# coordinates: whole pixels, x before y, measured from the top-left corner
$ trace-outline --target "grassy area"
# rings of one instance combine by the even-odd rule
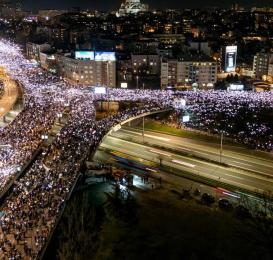
[[[220,137],[215,136],[211,136],[204,133],[204,134],[200,132],[196,132],[179,128],[178,130],[177,128],[167,125],[161,124],[160,122],[152,121],[146,121],[145,124],[145,129],[154,131],[173,135],[185,138],[193,139],[203,141],[207,141],[216,143],[220,143],[219,142]],[[230,143],[228,144],[242,146],[229,140],[225,139],[225,143]]]
[[[219,144],[220,141],[220,137],[215,136],[211,136],[201,132],[196,132],[184,129],[179,128],[178,130],[177,128],[167,125],[162,124],[159,122],[150,120],[145,122],[145,129],[165,134],[168,134],[184,138],[192,139],[217,144]],[[223,145],[231,145],[239,149],[240,152],[243,153],[264,159],[268,160],[272,160],[272,154],[267,152],[255,150],[245,145],[234,142],[230,139],[224,138]]]

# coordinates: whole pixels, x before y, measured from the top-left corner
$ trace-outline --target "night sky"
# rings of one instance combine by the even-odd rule
[[[241,3],[246,6],[273,6],[272,0],[210,0],[156,0],[142,0],[142,2],[149,4],[153,8],[189,8],[206,8],[210,6],[230,7],[233,2]],[[25,9],[34,10],[46,8],[65,8],[78,7],[94,9],[103,10],[116,10],[119,6],[122,0],[45,0],[41,1],[37,0],[21,0],[22,4]],[[19,0],[10,0],[16,2]]]

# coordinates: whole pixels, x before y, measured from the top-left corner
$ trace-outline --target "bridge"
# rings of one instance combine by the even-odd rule
[[[3,200],[1,207],[0,228],[0,237],[4,237],[3,246],[6,252],[0,251],[0,259],[7,259],[12,257],[7,252],[16,252],[19,258],[28,260],[41,257],[64,209],[67,201],[80,174],[81,168],[90,154],[95,152],[106,135],[116,133],[121,126],[135,119],[158,113],[165,112],[173,109],[173,96],[171,92],[165,91],[138,91],[114,89],[110,91],[115,100],[137,102],[142,101],[142,106],[126,110],[98,121],[95,120],[95,102],[100,98],[93,93],[85,91],[78,86],[64,81],[42,70],[25,59],[17,46],[3,39],[0,43],[0,65],[5,66],[11,77],[21,83],[30,97],[26,100],[25,108],[16,118],[13,123],[2,129],[3,143],[14,145],[14,150],[7,153],[0,153],[2,165],[0,179],[0,190],[5,186],[7,177],[13,177],[2,172],[4,168],[15,162],[25,164],[43,142],[42,138],[52,127],[59,114],[66,110],[69,115],[67,122],[62,128],[50,145],[37,157],[32,165],[16,182],[16,186],[11,192],[8,198]],[[232,93],[215,92],[199,92],[195,93],[187,92],[188,96],[194,104],[196,99],[222,101],[233,99]],[[242,103],[247,99],[252,105],[257,99],[256,95],[242,93]],[[263,94],[258,101],[265,103],[273,97]],[[23,234],[27,230],[26,237],[15,239],[16,233]],[[182,166],[181,159],[175,158],[173,162]],[[55,86],[53,93],[47,92],[51,86]],[[38,91],[45,94],[31,96]],[[238,93],[233,100],[238,101]],[[36,236],[42,239],[35,241]],[[194,164],[187,161],[188,166]],[[26,247],[22,247],[26,240]]]
[[[173,108],[167,108],[163,110],[161,110],[148,112],[134,116],[130,117],[130,118],[123,121],[113,126],[106,134],[101,141],[101,144],[104,141],[107,136],[112,134],[113,130],[115,132],[121,129],[122,126],[126,124],[131,122],[132,121],[142,118],[143,120],[143,129],[144,127],[144,121],[145,117],[157,114],[165,113],[168,112],[173,111]]]

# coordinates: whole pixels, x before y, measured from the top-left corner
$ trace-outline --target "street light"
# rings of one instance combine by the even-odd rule
[[[142,132],[143,142],[144,144],[145,130],[145,117],[143,116],[142,128]]]
[[[137,90],[139,87],[139,76],[137,74],[136,78],[137,84]]]
[[[222,159],[223,149],[223,143],[224,133],[222,130],[221,134],[220,145],[220,163],[222,163]]]

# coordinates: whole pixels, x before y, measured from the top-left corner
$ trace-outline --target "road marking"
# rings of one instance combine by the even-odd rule
[[[144,134],[144,136],[152,138],[159,140],[165,141],[169,141],[171,140],[170,138],[166,138],[152,135],[146,134]],[[123,131],[139,135],[140,136],[142,136],[142,133],[139,133],[128,130],[124,130],[123,128]]]
[[[239,179],[244,179],[244,178],[236,176],[230,174],[226,174],[224,175],[228,176]]]
[[[156,154],[163,155],[169,157],[171,157],[171,155],[169,154],[158,151],[154,150],[148,150],[151,152]]]
[[[225,156],[232,159],[236,159],[236,155],[239,155],[245,158],[241,158],[239,159],[248,162],[250,157],[256,160],[258,159],[260,161],[264,161],[271,164],[272,166],[272,160],[264,158],[260,156],[256,156],[250,155],[236,150],[227,150]],[[196,142],[196,140],[185,137],[175,136],[171,136],[182,140],[180,141],[185,142],[187,143],[192,141]],[[204,150],[201,147],[205,146],[198,143],[189,143],[196,146],[195,150],[196,149],[199,149]],[[150,133],[160,134],[164,136],[168,136],[168,134],[161,132],[163,133],[159,133],[155,131],[149,130],[145,130]],[[218,154],[217,149],[218,151],[217,147],[212,147],[212,149],[216,150],[215,152],[211,151],[212,155],[216,155]],[[225,146],[231,146],[229,147],[239,148],[243,150],[245,150],[245,148],[241,148],[236,146],[226,144]],[[268,167],[272,167],[266,164],[262,164],[258,162],[255,162],[256,165],[262,165]],[[170,139],[171,142],[178,142],[174,139]],[[210,143],[207,141],[199,141],[202,143]],[[121,129],[125,131],[127,130],[123,129]],[[264,152],[262,152],[266,154],[268,153]],[[232,154],[236,154],[234,155],[232,157]]]
[[[189,163],[178,160],[172,160],[172,162],[182,165],[192,168],[196,167],[197,166]]]

